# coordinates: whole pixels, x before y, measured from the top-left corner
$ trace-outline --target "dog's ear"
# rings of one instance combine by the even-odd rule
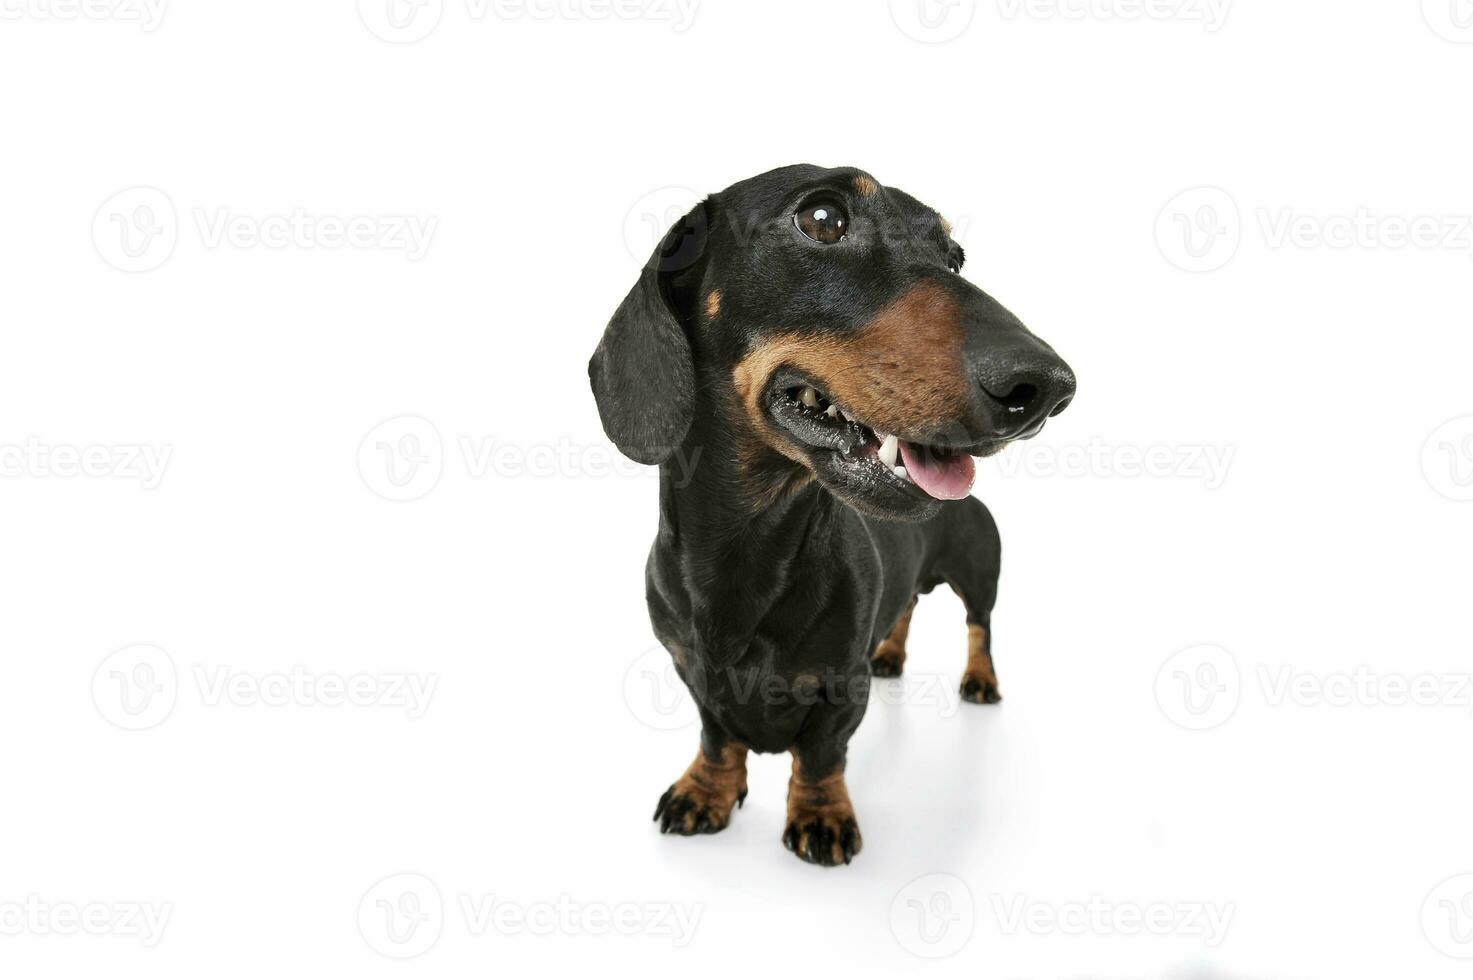
[[[622,453],[639,463],[656,464],[664,461],[681,445],[690,426],[694,409],[695,375],[691,349],[683,323],[687,312],[678,308],[671,279],[697,276],[707,242],[707,206],[701,203],[666,233],[630,292],[613,315],[589,363],[589,376],[604,430]]]

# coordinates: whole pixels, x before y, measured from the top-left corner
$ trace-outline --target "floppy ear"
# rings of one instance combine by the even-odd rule
[[[672,305],[671,276],[692,269],[701,258],[706,244],[706,215],[704,203],[676,223],[662,239],[631,291],[612,317],[589,363],[589,376],[605,432],[623,454],[638,462],[654,465],[664,461],[681,445],[691,424],[694,408],[695,376],[691,350],[680,315]]]

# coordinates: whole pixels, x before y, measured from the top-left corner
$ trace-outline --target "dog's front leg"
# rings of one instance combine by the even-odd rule
[[[848,708],[820,708],[822,724],[810,724],[791,751],[793,759],[787,805],[787,823],[783,838],[784,845],[804,861],[825,866],[848,864],[862,848],[862,838],[844,777],[847,743],[862,716],[864,700]],[[867,682],[862,685],[867,695]]]
[[[747,794],[746,745],[703,731],[701,749],[687,770],[660,798],[653,818],[660,822],[660,832],[687,835],[718,832],[728,825],[733,809],[740,806]]]

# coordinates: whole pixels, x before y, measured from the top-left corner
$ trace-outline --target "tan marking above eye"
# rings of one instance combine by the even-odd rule
[[[714,320],[718,315],[720,311],[722,299],[722,295],[720,290],[713,290],[708,296],[706,302],[706,311],[708,320]]]
[[[853,183],[857,193],[863,198],[867,198],[878,192],[878,184],[873,178],[861,173],[855,177]]]
[[[943,216],[938,215],[942,227],[944,231],[948,236],[952,234],[953,230],[953,224]]]

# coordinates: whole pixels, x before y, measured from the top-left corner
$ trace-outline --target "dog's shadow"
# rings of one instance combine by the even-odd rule
[[[780,846],[788,761],[763,756],[750,759],[752,791],[745,808],[735,813],[730,827],[715,837],[660,838],[656,851],[669,868],[783,907],[819,895],[835,906],[865,908],[882,899],[887,903],[897,888],[922,875],[985,866],[1007,813],[1007,799],[1013,789],[1016,740],[1009,737],[1005,705],[978,705],[962,702],[954,687],[959,677],[938,675],[924,681],[918,676],[873,681],[865,720],[849,746],[846,781],[864,834],[864,848],[848,869],[819,869],[802,864]],[[754,860],[771,871],[753,875]]]
[[[918,869],[942,870],[966,863],[989,839],[989,821],[1000,810],[1003,787],[987,765],[1005,720],[1003,705],[980,706],[961,701],[956,689],[943,686],[957,679],[938,676],[874,680],[865,720],[850,746],[847,781],[866,832],[866,850],[891,855]]]

